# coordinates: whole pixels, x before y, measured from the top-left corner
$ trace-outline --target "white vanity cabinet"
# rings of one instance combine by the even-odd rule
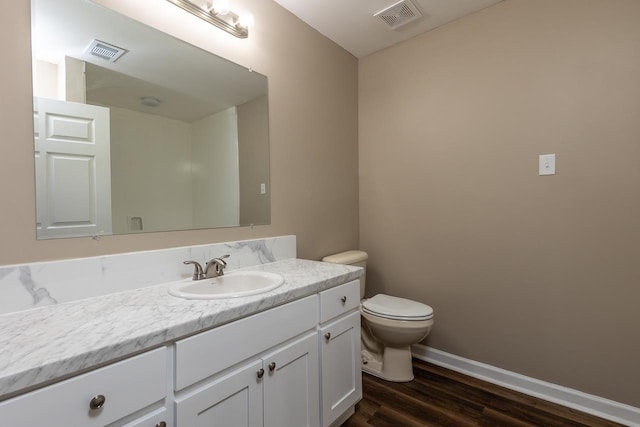
[[[297,427],[317,427],[319,423],[319,395],[317,329],[318,309],[317,296],[315,295],[234,322],[177,342],[176,346],[175,399],[176,425],[181,426],[214,425],[234,426]]]
[[[167,391],[167,348],[163,347],[37,390],[0,402],[0,425],[15,427],[30,427],[41,426],[62,427],[77,426],[90,427],[107,426],[150,427],[164,427],[162,423],[168,426],[164,401]]]
[[[344,421],[344,414],[348,415],[352,408],[362,397],[362,390],[360,358],[360,314],[359,309],[360,283],[356,280],[320,293],[320,327],[319,331],[321,374],[321,418],[323,427],[327,427]]]
[[[316,427],[334,425],[345,419],[361,396],[360,347],[359,282],[354,281],[258,313],[248,312],[241,318],[120,361],[5,400],[0,402],[0,426],[21,427],[49,426],[59,427],[191,427],[216,425],[234,427]]]

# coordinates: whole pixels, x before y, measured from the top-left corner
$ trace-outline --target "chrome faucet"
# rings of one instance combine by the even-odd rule
[[[196,261],[191,260],[182,262],[186,265],[190,264],[194,264],[194,273],[192,277],[193,281],[202,280],[208,278],[212,278],[224,275],[224,269],[227,265],[226,261],[223,260],[231,255],[227,254],[220,257],[214,258],[206,263],[204,270],[201,264]]]

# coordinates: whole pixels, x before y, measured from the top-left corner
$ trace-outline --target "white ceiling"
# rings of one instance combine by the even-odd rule
[[[358,58],[363,57],[460,18],[495,4],[503,0],[411,0],[423,16],[397,29],[393,30],[379,18],[374,17],[375,13],[396,3],[399,0],[274,0],[302,20]]]

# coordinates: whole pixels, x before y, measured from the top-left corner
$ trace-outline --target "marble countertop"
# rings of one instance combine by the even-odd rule
[[[245,269],[266,271],[281,274],[285,280],[282,286],[267,293],[241,298],[218,300],[187,300],[170,296],[167,291],[170,284],[164,284],[0,316],[0,400],[14,395],[18,392],[51,382],[118,359],[177,340],[181,338],[318,292],[359,278],[362,270],[357,267],[296,259],[290,259]]]

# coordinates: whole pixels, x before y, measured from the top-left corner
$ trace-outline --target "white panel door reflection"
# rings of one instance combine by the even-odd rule
[[[37,213],[37,235],[39,239],[57,237],[76,237],[112,234],[111,220],[110,135],[108,108],[77,103],[40,98],[34,98],[34,105]]]

